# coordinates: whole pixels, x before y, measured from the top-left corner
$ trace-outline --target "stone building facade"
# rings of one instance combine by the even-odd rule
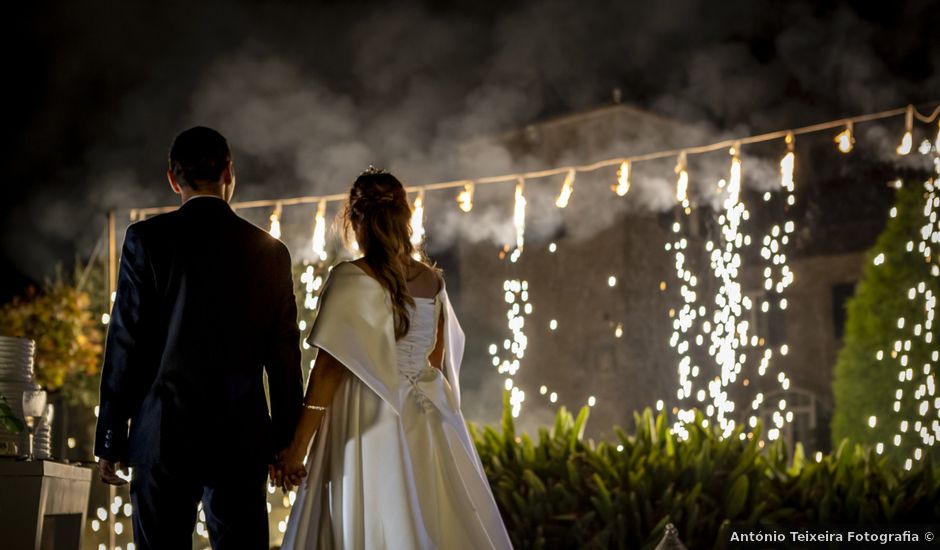
[[[688,261],[699,274],[708,271],[705,241],[715,235],[717,213],[706,204],[698,205],[687,218],[655,188],[673,185],[672,160],[651,164],[644,174],[637,165],[634,187],[624,198],[609,189],[616,179],[616,168],[578,176],[568,208],[548,210],[563,178],[526,182],[529,225],[547,217],[555,218],[526,240],[522,256],[513,263],[506,253],[513,244],[463,239],[441,256],[468,338],[463,379],[467,417],[483,421],[497,420],[505,377],[493,364],[492,345],[504,357],[503,342],[510,337],[504,281],[527,281],[531,314],[524,315],[527,349],[512,383],[526,392],[519,423],[524,430],[546,425],[560,404],[574,410],[593,402],[587,435],[612,437],[614,426],[632,427],[633,412],[660,402],[668,411],[680,403],[676,399],[678,354],[669,344],[674,322],[669,312],[681,306],[673,252],[664,246],[675,239],[673,224],[679,218],[688,241]],[[736,390],[739,408],[748,406],[754,391],[764,391],[766,404],[785,398],[795,420],[783,432],[790,441],[801,440],[811,450],[826,450],[829,445],[828,425],[832,406],[832,369],[840,346],[844,304],[861,274],[865,253],[883,226],[891,196],[885,185],[869,185],[856,199],[860,204],[854,215],[829,215],[829,210],[856,181],[853,176],[820,174],[814,181],[798,180],[797,202],[801,206],[790,213],[798,228],[789,251],[789,264],[796,277],[785,293],[789,307],[773,316],[750,312],[753,330],[788,347],[787,356],[777,355],[771,370],[787,372],[791,387],[783,392],[775,381],[746,372],[757,367],[750,359],[742,376],[754,378],[754,385]],[[551,166],[712,142],[715,136],[624,105],[616,105],[565,117],[465,145],[468,158],[497,149],[525,168]],[[762,292],[756,252],[757,245],[743,252],[744,264],[741,278],[744,294],[758,299]],[[760,190],[749,190],[741,196],[759,225],[779,214],[764,215]],[[711,289],[702,288],[706,305]]]

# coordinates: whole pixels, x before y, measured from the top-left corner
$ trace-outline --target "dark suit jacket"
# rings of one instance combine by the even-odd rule
[[[288,444],[302,408],[302,381],[297,318],[289,253],[285,245],[259,228],[237,216],[223,199],[199,196],[186,202],[179,210],[133,224],[127,229],[121,258],[119,280],[107,338],[100,393],[100,405],[95,448],[96,455],[109,460],[128,459],[131,464],[178,463],[193,466],[225,467],[270,462],[275,452]],[[265,396],[263,372],[267,373],[270,396],[270,416]]]

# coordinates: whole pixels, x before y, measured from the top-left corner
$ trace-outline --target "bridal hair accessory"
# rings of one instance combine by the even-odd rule
[[[384,174],[388,173],[385,170],[377,168],[375,166],[370,164],[368,168],[359,175],[362,176],[375,175]]]
[[[304,407],[315,411],[326,411],[327,407],[316,405],[304,404]]]

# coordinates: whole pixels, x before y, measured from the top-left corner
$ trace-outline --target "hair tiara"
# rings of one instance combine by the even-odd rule
[[[388,174],[385,170],[377,168],[374,165],[370,164],[368,168],[359,175],[362,176],[369,176],[373,175]]]

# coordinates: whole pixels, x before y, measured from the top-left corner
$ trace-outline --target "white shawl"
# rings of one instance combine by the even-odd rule
[[[398,373],[396,357],[396,340],[394,334],[394,314],[388,292],[378,281],[350,262],[342,262],[332,269],[320,298],[320,309],[307,340],[310,345],[325,350],[359,378],[400,415],[401,407],[399,385],[403,382]],[[444,371],[459,408],[460,404],[459,371],[464,349],[465,338],[444,287],[438,298],[442,301],[445,327],[444,331],[445,367]]]

